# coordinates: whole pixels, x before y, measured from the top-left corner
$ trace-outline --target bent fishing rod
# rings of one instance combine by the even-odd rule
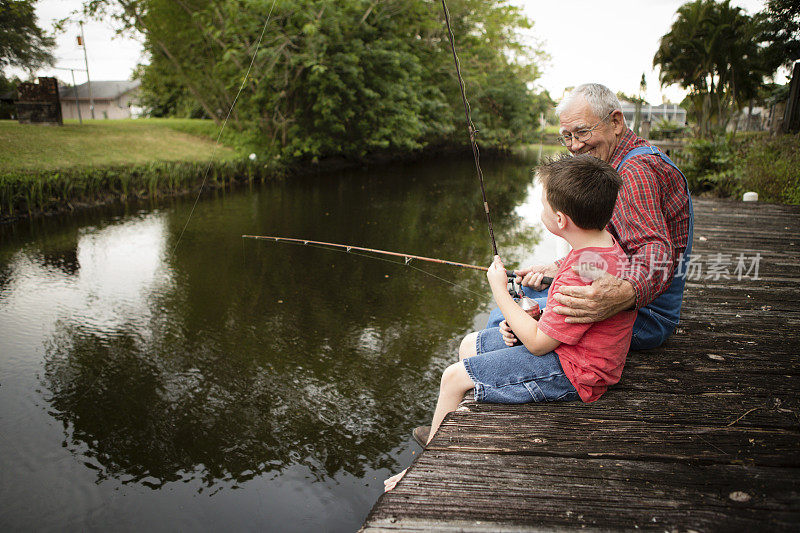
[[[407,265],[413,260],[417,260],[482,271],[488,271],[488,267],[441,259],[427,257],[411,254],[355,246],[328,242],[274,236],[242,235],[243,239],[267,240],[269,241],[289,243],[301,245],[310,245],[328,247],[345,250],[346,252],[357,251],[400,257],[404,259],[404,263]],[[552,283],[553,278],[545,276],[541,283],[548,285]],[[518,277],[512,272],[507,270],[507,277],[512,278]]]
[[[471,119],[471,108],[466,96],[465,86],[460,69],[460,62],[456,50],[455,41],[455,37],[451,27],[450,16],[448,8],[445,0],[441,0],[442,7],[458,81],[465,114],[467,130],[470,144],[472,151],[477,175],[479,179],[484,209],[488,225],[488,228],[492,246],[493,256],[499,255],[494,235],[484,183],[482,170],[480,166],[480,155],[476,140],[476,135],[477,131]]]

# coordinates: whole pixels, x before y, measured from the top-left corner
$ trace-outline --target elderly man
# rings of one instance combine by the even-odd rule
[[[626,309],[636,308],[638,312],[633,331],[631,349],[645,349],[659,346],[678,326],[685,279],[684,263],[690,254],[693,226],[692,202],[685,177],[668,157],[627,128],[619,101],[607,87],[599,84],[584,84],[573,90],[555,110],[560,120],[561,143],[573,154],[590,154],[611,164],[621,175],[623,182],[608,229],[631,259],[631,268],[617,276],[610,274],[588,273],[594,280],[591,285],[562,287],[554,297],[559,304],[552,311],[567,316],[566,322],[597,322]],[[524,284],[538,291],[531,297],[546,298],[546,290],[541,281],[543,275],[554,276],[560,261],[548,265],[538,265],[516,271]],[[498,326],[503,317],[496,308],[490,316],[489,326]]]

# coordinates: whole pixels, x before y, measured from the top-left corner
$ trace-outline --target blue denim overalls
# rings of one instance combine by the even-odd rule
[[[688,198],[690,215],[687,245],[683,255],[676,267],[674,278],[667,290],[646,306],[639,309],[634,325],[631,349],[636,350],[652,348],[659,346],[673,333],[678,326],[685,282],[686,267],[691,251],[693,235],[693,223],[694,219],[692,202],[690,193]],[[688,183],[684,175],[672,161],[655,146],[644,146],[635,148],[628,152],[617,167],[618,172],[629,159],[636,156],[646,154],[656,155],[679,172],[684,179],[687,193],[689,193]],[[545,306],[549,287],[542,291],[534,291],[526,286],[525,293],[530,297],[537,301],[543,310]],[[490,314],[487,327],[497,327],[504,318],[499,309],[495,307]]]
[[[683,294],[686,278],[686,263],[688,263],[692,245],[694,216],[692,202],[686,178],[677,166],[662,152],[656,146],[641,146],[633,149],[623,158],[617,168],[618,173],[631,157],[644,154],[658,155],[665,162],[677,170],[683,178],[687,190],[690,216],[686,249],[676,267],[674,278],[666,291],[660,295],[649,304],[639,309],[633,330],[631,349],[637,350],[657,347],[663,343],[677,328],[679,321]]]

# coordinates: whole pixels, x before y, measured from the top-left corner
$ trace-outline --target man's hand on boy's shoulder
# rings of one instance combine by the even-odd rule
[[[576,265],[572,269],[582,278],[594,279],[590,285],[562,285],[553,297],[560,304],[552,309],[555,313],[567,316],[565,323],[583,323],[598,322],[615,315],[620,312],[631,308],[635,303],[635,293],[631,283],[601,270],[590,267],[580,267]]]
[[[546,265],[533,265],[526,268],[515,270],[514,272],[517,276],[517,282],[524,286],[532,287],[534,290],[539,291],[544,289],[548,286],[541,283],[541,281],[544,276],[555,277],[558,270],[558,268],[555,263],[553,263]]]

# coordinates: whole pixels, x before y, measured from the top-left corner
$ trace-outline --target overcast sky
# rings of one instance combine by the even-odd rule
[[[570,0],[563,3],[550,0],[513,0],[535,24],[529,38],[537,40],[550,56],[550,60],[542,66],[542,75],[537,85],[548,90],[554,99],[560,98],[565,88],[589,81],[604,83],[614,90],[637,94],[642,72],[646,77],[648,86],[647,99],[654,104],[661,104],[663,97],[678,103],[685,93],[677,86],[660,89],[658,73],[650,67],[661,36],[667,33],[675,18],[676,11],[686,0]],[[141,42],[128,37],[116,37],[110,22],[89,21],[84,26],[91,78],[95,80],[128,80],[136,64],[148,60],[142,54]],[[77,45],[76,38],[80,30],[77,23],[67,26],[67,31],[57,35],[57,67],[84,69],[83,49]],[[68,16],[81,5],[81,0],[40,0],[37,5],[39,24],[50,31],[54,21]],[[764,8],[764,0],[732,0],[731,4],[740,7],[752,15]],[[38,75],[55,75],[66,81],[71,80],[69,71],[42,71]],[[85,73],[75,71],[77,83],[85,81]],[[785,82],[785,76],[778,81]]]

